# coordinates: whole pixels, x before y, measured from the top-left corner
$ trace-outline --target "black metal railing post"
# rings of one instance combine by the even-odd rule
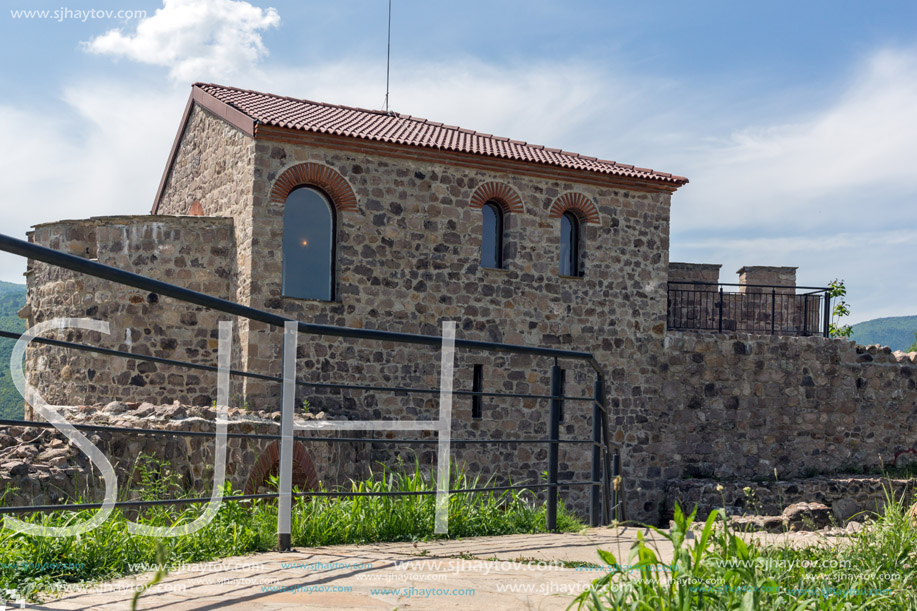
[[[611,471],[614,484],[613,495],[614,519],[620,521],[623,513],[620,506],[622,493],[619,479],[620,473],[620,452],[616,451],[613,456],[612,461],[612,467]]]
[[[722,287],[720,287],[719,292],[719,313],[718,332],[722,334],[723,328],[723,324],[724,302],[724,292]]]
[[[611,523],[611,510],[612,506],[611,497],[611,488],[613,484],[611,480],[611,466],[609,458],[609,451],[612,445],[609,424],[608,413],[606,409],[602,409],[601,414],[603,439],[604,441],[602,448],[602,510],[603,524],[607,525]],[[604,390],[604,378],[602,377],[603,382],[602,386]]]
[[[550,402],[548,445],[548,498],[546,512],[546,526],[548,531],[555,531],[557,526],[558,482],[558,464],[559,460],[558,451],[560,413],[562,408],[562,369],[555,363],[551,370],[551,392],[552,398]]]
[[[667,322],[669,327],[674,327],[674,318],[673,311],[674,313],[673,303],[672,290],[671,286],[667,285]]]
[[[831,317],[830,294],[830,290],[825,290],[824,295],[824,321],[823,323],[824,329],[823,333],[825,338],[830,337],[830,321]]]
[[[594,400],[592,412],[592,437],[594,444],[592,450],[591,478],[594,483],[591,488],[590,497],[590,526],[598,526],[602,522],[600,511],[601,487],[598,483],[601,476],[602,444],[602,417],[603,391],[601,377],[597,376],[594,385]]]
[[[776,302],[776,289],[772,289],[771,310],[771,335],[773,335],[775,331],[775,324]]]
[[[810,296],[806,295],[803,297],[804,301],[803,323],[803,327],[802,336],[808,336],[808,311],[809,313],[808,305],[809,297]]]

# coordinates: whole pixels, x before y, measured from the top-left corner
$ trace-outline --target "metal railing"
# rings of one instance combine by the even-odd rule
[[[817,335],[830,336],[831,302],[830,287],[792,287],[773,285],[765,285],[669,281],[667,288],[667,327],[671,330],[691,330],[723,332],[745,332],[753,334],[808,336]]]
[[[548,434],[546,438],[476,439],[451,439],[451,444],[462,445],[485,444],[547,445],[547,482],[448,490],[450,494],[520,490],[547,489],[546,526],[555,531],[559,487],[589,487],[589,520],[592,525],[608,524],[612,518],[623,519],[623,503],[618,485],[612,490],[611,479],[620,473],[621,446],[611,440],[604,396],[604,375],[592,353],[455,338],[454,347],[491,353],[508,353],[552,358],[550,394],[517,393],[456,390],[452,394],[464,396],[549,400]],[[0,250],[54,266],[238,317],[261,322],[280,330],[293,321],[297,332],[322,336],[440,347],[442,337],[307,323],[246,306],[0,234]],[[439,394],[441,389],[355,384],[324,383],[295,379],[292,391],[283,376],[229,369],[229,376],[258,379],[282,384],[282,434],[226,433],[229,438],[273,439],[281,441],[280,490],[275,493],[224,496],[223,501],[234,502],[258,499],[280,499],[282,508],[284,498],[315,496],[403,496],[436,494],[436,490],[409,492],[291,491],[290,486],[291,464],[282,457],[291,456],[293,440],[316,443],[436,444],[436,438],[403,439],[376,437],[308,437],[293,434],[292,394],[297,386],[304,387],[404,393]],[[55,339],[36,337],[31,342],[67,349],[218,373],[218,366],[151,356]],[[591,446],[591,478],[584,481],[560,481],[558,477],[559,448],[562,444]],[[592,439],[561,439],[559,425],[565,402],[589,403],[592,407]],[[596,374],[592,397],[567,397],[562,392],[564,370],[558,365],[559,359],[587,363]],[[103,431],[142,435],[202,437],[213,435],[203,432],[117,427],[84,424],[72,426],[78,430]],[[59,504],[0,507],[0,515],[101,508],[103,503]],[[203,497],[145,501],[137,500],[117,501],[113,507],[137,507],[204,503],[212,499]],[[278,549],[290,548],[290,515],[278,510]],[[0,420],[0,426],[25,426],[51,428],[53,424],[41,421]],[[0,337],[19,340],[22,334],[0,330]]]

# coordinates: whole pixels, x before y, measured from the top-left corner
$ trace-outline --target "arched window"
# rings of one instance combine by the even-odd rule
[[[321,191],[308,187],[299,187],[290,192],[285,201],[283,221],[282,268],[282,296],[303,299],[333,300],[334,294],[335,209]]]
[[[481,266],[491,268],[502,268],[503,264],[503,210],[496,202],[486,202],[482,208],[483,224],[482,235]]]
[[[561,224],[559,274],[569,276],[580,276],[580,271],[579,260],[580,256],[579,249],[579,220],[574,213],[567,211],[561,217]]]

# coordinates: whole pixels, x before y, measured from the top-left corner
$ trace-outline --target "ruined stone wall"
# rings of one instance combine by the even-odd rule
[[[166,462],[167,470],[161,472],[177,475],[180,489],[170,490],[169,495],[190,492],[197,496],[209,496],[213,487],[215,410],[201,406],[139,404],[116,401],[105,405],[61,407],[60,412],[73,424],[209,433],[205,436],[169,436],[107,431],[86,431],[86,435],[110,461],[118,476],[119,500],[138,498],[141,470],[156,467],[148,458]],[[98,469],[57,430],[33,427],[8,427],[0,431],[0,491],[13,487],[3,501],[8,505],[36,505],[78,501],[97,502],[103,500],[105,488]],[[328,432],[307,431],[296,434],[303,439],[294,442],[293,486],[308,490],[320,484],[328,489],[368,476],[368,447],[362,442],[312,442],[308,438],[330,436]],[[279,440],[231,438],[227,439],[226,481],[232,484],[233,490],[249,494],[272,492],[265,484],[268,476],[275,475]],[[228,432],[279,436],[280,424],[276,414],[230,408]]]
[[[660,433],[659,442],[639,450],[668,458],[661,474],[666,479],[713,477],[721,479],[740,478],[773,479],[775,469],[780,479],[808,476],[818,473],[861,472],[890,462],[898,451],[917,446],[917,352],[909,355],[875,347],[864,348],[842,339],[707,334],[668,332],[665,356],[660,364],[661,402],[654,425]]]
[[[676,503],[687,512],[696,506],[698,510],[696,519],[704,521],[713,509],[724,508],[729,515],[753,515],[776,516],[793,503],[808,502],[822,503],[831,508],[834,522],[842,526],[849,520],[862,522],[868,517],[881,513],[890,495],[907,507],[914,502],[914,480],[872,476],[819,476],[801,479],[769,479],[719,481],[704,479],[672,480],[667,490],[665,520],[672,519]]]
[[[109,323],[109,334],[75,329],[50,331],[43,336],[145,355],[211,365],[217,364],[218,322],[230,317],[154,294],[30,260],[27,274],[29,326],[62,317],[87,318]],[[81,221],[65,221],[38,225],[30,236],[32,242],[221,298],[230,298],[234,256],[233,219],[200,217],[130,216],[97,218]],[[216,395],[216,374],[39,345],[32,343],[26,353],[27,379],[49,403],[60,405],[106,403],[111,400],[164,402],[176,400],[189,405],[210,405]],[[239,362],[237,345],[235,363]]]

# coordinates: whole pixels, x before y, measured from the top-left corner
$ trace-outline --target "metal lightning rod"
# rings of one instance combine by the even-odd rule
[[[385,112],[389,113],[389,92],[390,70],[390,59],[391,37],[391,16],[392,0],[389,0],[388,25],[387,61],[386,74]]]

